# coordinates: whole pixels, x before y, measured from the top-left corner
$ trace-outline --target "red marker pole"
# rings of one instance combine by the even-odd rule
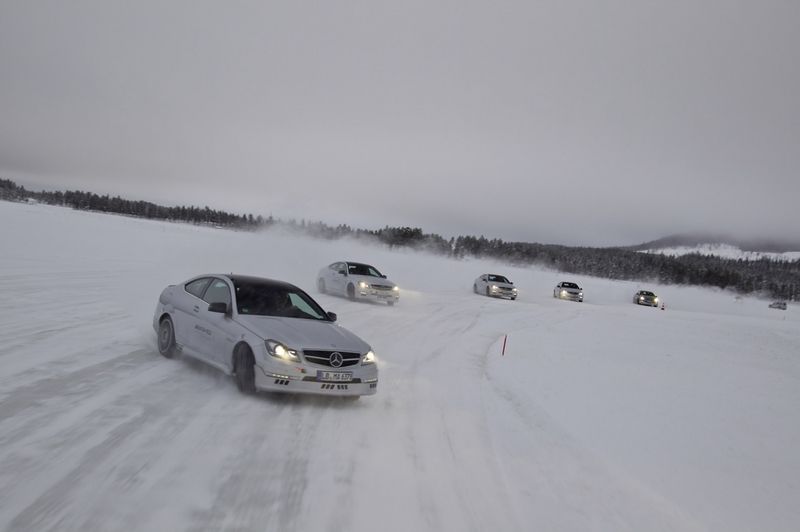
[[[506,347],[507,339],[507,335],[505,335],[503,344],[501,356],[504,356]]]

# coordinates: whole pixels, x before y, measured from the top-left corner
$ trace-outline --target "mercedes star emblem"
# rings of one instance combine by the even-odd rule
[[[337,368],[341,366],[343,362],[343,356],[338,352],[333,352],[330,356],[329,360],[331,367]]]

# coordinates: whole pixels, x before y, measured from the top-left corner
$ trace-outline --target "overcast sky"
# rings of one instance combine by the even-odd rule
[[[260,1],[115,2],[5,0],[0,3],[0,174],[33,188],[82,189],[169,204],[185,204],[370,227],[408,224],[447,235],[479,234],[513,240],[590,245],[632,244],[678,232],[711,231],[746,236],[797,238],[800,218],[800,1],[546,1]]]

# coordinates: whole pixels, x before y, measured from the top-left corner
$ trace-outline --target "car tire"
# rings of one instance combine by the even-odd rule
[[[353,284],[348,284],[347,289],[347,297],[352,301],[356,300],[355,299],[355,289]]]
[[[173,358],[175,355],[177,350],[176,346],[173,322],[168,315],[159,322],[158,336],[157,340],[159,353],[166,358]]]
[[[514,297],[509,298],[513,301],[517,300],[516,299],[515,295]]]
[[[252,352],[246,344],[241,344],[235,348],[234,359],[234,374],[238,390],[246,395],[254,394],[256,390],[255,383],[255,367],[254,358]]]
[[[326,294],[326,290],[325,283],[324,279],[320,278],[319,280],[318,278],[318,289],[319,293],[324,294]]]
[[[487,297],[491,295],[490,293],[490,289],[487,285],[485,292],[485,294]]]
[[[387,305],[389,306],[393,306],[395,302],[391,301],[387,301]]]

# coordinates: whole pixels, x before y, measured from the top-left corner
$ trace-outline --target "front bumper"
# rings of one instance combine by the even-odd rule
[[[573,301],[582,302],[583,300],[583,295],[582,295],[578,293],[572,293],[568,292],[564,294],[559,294],[559,298],[561,299],[565,299]]]
[[[656,300],[649,299],[645,299],[643,300],[638,300],[636,304],[643,305],[657,307],[658,305],[658,301]]]
[[[255,374],[255,382],[257,390],[324,395],[331,396],[350,396],[373,395],[377,393],[378,379],[377,368],[373,365],[367,369],[361,366],[357,369],[349,368],[342,368],[341,371],[348,371],[353,373],[353,380],[346,382],[338,382],[322,381],[317,379],[315,369],[305,368],[305,372],[300,374],[296,371],[277,372],[270,368],[265,368],[256,363]]]
[[[392,302],[394,303],[399,301],[399,291],[391,290],[376,289],[371,287],[364,288],[356,287],[355,293],[357,298],[383,302]]]
[[[494,290],[490,289],[489,296],[494,297],[505,298],[516,299],[518,292],[514,292],[513,290],[499,289]]]

